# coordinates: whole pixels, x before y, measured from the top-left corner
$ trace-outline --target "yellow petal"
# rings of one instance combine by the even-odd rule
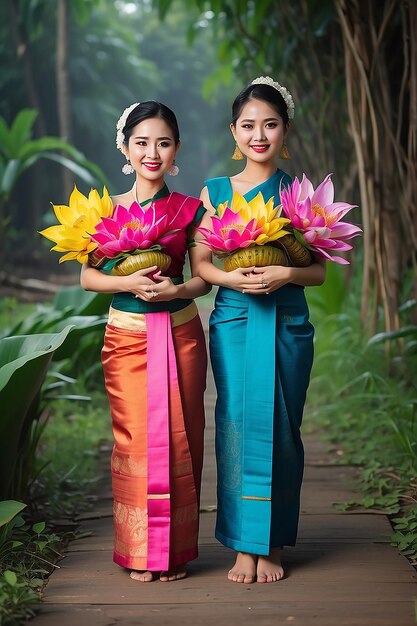
[[[249,205],[245,198],[240,194],[238,192],[234,192],[233,194],[231,206],[230,208],[236,213],[238,213],[245,209],[247,210],[249,209]]]
[[[59,258],[59,263],[62,263],[69,260],[73,260],[77,259],[77,252],[68,252],[68,253]]]
[[[70,224],[72,220],[72,216],[73,212],[71,208],[65,205],[56,205],[52,204],[52,207],[54,211],[55,215],[60,223],[63,224]]]
[[[74,188],[70,196],[69,201],[69,205],[78,215],[87,211],[88,211],[88,200],[77,188],[74,184]]]
[[[289,232],[284,230],[279,230],[278,232],[274,234],[269,236],[269,241],[274,241],[288,234],[289,234]]]
[[[61,225],[55,225],[38,232],[41,234],[41,235],[52,241],[58,242],[62,237],[62,235],[64,231],[64,227]]]
[[[259,245],[263,245],[267,242],[269,241],[269,237],[265,234],[261,233],[255,240],[255,243]]]
[[[257,215],[262,216],[260,215],[265,215],[266,211],[265,210],[265,204],[262,193],[258,191],[258,194],[249,202],[252,212],[254,216]]]
[[[221,218],[223,215],[227,207],[227,203],[222,203],[218,205],[217,210],[217,215]]]
[[[79,253],[76,258],[79,263],[83,264],[87,263],[88,259],[88,254],[86,253]]]
[[[113,204],[106,187],[104,185],[103,189],[102,204],[102,215],[105,217],[110,217],[113,213]]]

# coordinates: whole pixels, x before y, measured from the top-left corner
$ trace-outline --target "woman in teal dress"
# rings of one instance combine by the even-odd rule
[[[213,265],[207,247],[199,244],[197,272],[206,281],[219,286],[214,310],[210,320],[210,353],[218,397],[216,405],[216,450],[218,477],[218,506],[216,536],[219,541],[237,552],[236,562],[228,574],[229,580],[245,583],[278,581],[284,576],[281,560],[281,548],[296,542],[304,458],[300,429],[313,358],[313,330],[304,293],[304,286],[321,284],[325,277],[324,262],[317,258],[306,268],[276,266],[256,267],[226,272]],[[220,203],[230,202],[235,191],[249,201],[261,192],[265,201],[274,196],[274,206],[280,203],[280,188],[291,183],[291,178],[276,166],[276,157],[289,158],[285,142],[294,108],[290,92],[268,77],[261,77],[245,88],[233,103],[231,130],[236,141],[235,159],[246,158],[244,170],[235,176],[208,179],[200,197],[208,211],[201,224],[211,229],[211,217]]]

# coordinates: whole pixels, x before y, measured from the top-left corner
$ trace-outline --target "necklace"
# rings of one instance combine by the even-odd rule
[[[165,182],[163,186],[160,190],[159,190],[150,198],[143,201],[139,203],[137,195],[137,188],[136,181],[131,190],[133,196],[136,203],[143,207],[144,206],[167,195],[168,195],[169,191],[167,186]]]

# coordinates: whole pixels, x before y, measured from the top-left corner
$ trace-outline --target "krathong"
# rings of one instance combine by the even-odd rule
[[[120,273],[125,274],[157,264],[161,271],[165,271],[171,262],[169,256],[161,252],[161,248],[170,241],[177,231],[175,230],[167,231],[168,221],[168,215],[157,218],[154,203],[147,209],[142,208],[136,201],[128,209],[121,205],[116,206],[112,218],[103,218],[96,228],[96,232],[91,238],[99,245],[95,255],[97,262],[101,258],[114,259],[116,263],[107,263],[106,266],[112,269],[112,273]]]
[[[279,207],[273,208],[273,198],[265,202],[260,192],[249,202],[242,196],[235,191],[230,206],[226,203],[220,204],[217,208],[216,215],[211,216],[212,224],[212,229],[201,227],[197,229],[204,238],[199,242],[206,245],[220,258],[224,258],[224,270],[230,271],[238,267],[262,266],[276,264],[286,264],[286,258],[281,249],[268,245],[289,234],[284,227],[290,223],[290,219],[280,216]]]
[[[91,239],[95,232],[95,228],[102,218],[108,218],[113,212],[113,205],[105,186],[101,199],[97,190],[92,188],[87,198],[75,186],[69,198],[69,205],[51,205],[60,225],[55,225],[40,231],[42,235],[57,244],[51,250],[67,253],[59,258],[59,263],[70,260],[76,260],[82,264],[88,262],[88,255],[96,249],[99,244]]]
[[[331,178],[331,174],[327,175],[315,190],[310,180],[303,174],[301,182],[296,177],[290,187],[281,190],[282,211],[291,221],[292,230],[297,240],[313,252],[327,259],[340,264],[349,264],[349,261],[342,257],[332,254],[337,251],[346,251],[353,248],[347,241],[361,234],[362,230],[357,226],[347,222],[340,221],[345,214],[356,206],[343,202],[334,202],[334,187]]]
[[[102,199],[96,190],[92,188],[87,199],[75,186],[69,200],[69,206],[52,205],[59,224],[40,231],[42,235],[56,243],[52,250],[66,253],[58,261],[76,260],[82,264],[87,263],[95,267],[102,268],[104,272],[120,275],[128,275],[139,269],[144,269],[155,265],[163,272],[170,266],[171,258],[161,250],[167,244],[178,230],[168,230],[168,215],[157,217],[154,203],[144,210],[136,201],[128,209],[120,205],[113,209],[113,204],[104,186]]]

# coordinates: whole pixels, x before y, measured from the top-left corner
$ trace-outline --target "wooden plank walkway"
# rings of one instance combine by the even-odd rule
[[[200,626],[250,624],[261,626],[284,624],[308,626],[412,626],[416,624],[414,603],[417,597],[416,572],[387,540],[392,528],[384,515],[338,513],[331,504],[352,498],[354,486],[354,470],[346,466],[334,466],[330,455],[315,436],[305,436],[306,468],[303,490],[299,540],[297,547],[286,549],[284,555],[286,578],[278,583],[245,585],[227,582],[226,573],[233,561],[233,553],[219,544],[213,537],[215,517],[215,480],[213,412],[215,396],[213,382],[210,375],[206,404],[207,408],[206,447],[203,486],[199,559],[190,564],[190,574],[187,579],[170,583],[155,582],[143,584],[130,579],[127,571],[112,563],[112,506],[110,481],[107,458],[95,510],[82,516],[81,529],[93,532],[92,536],[71,543],[67,555],[47,586],[40,614],[29,622],[33,626],[108,626],[116,624],[157,626],[186,625]]]

